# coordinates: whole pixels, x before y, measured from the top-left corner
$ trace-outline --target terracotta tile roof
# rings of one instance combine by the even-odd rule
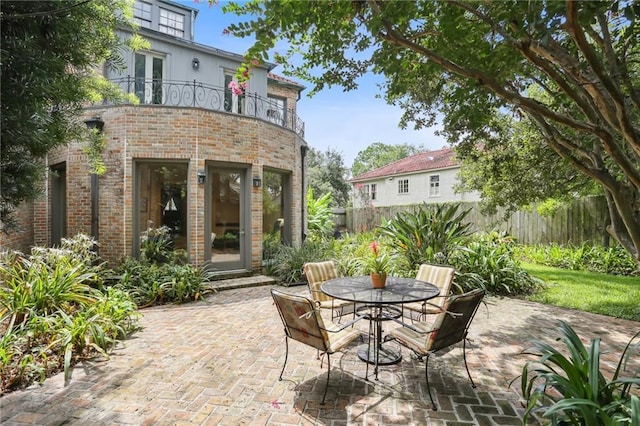
[[[286,78],[282,76],[269,72],[267,75],[268,79],[269,79],[282,83],[300,88],[301,90],[306,88],[306,87],[292,80]]]
[[[439,150],[428,151],[411,156],[391,163],[377,169],[372,170],[351,179],[350,182],[381,177],[386,177],[416,172],[435,170],[452,167],[459,164],[455,157],[454,149],[446,147]]]

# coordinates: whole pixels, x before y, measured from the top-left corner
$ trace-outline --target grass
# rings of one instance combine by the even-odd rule
[[[547,284],[544,290],[526,298],[529,300],[557,306],[637,321],[640,321],[640,277],[617,276],[600,273],[562,269],[527,263],[521,265],[532,275],[542,280]]]

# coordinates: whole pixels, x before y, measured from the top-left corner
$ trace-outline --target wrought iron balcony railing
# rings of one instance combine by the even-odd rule
[[[169,106],[198,107],[215,111],[224,111],[259,118],[294,131],[300,136],[304,138],[304,122],[300,119],[292,108],[286,108],[275,99],[264,98],[256,94],[235,95],[230,89],[208,85],[197,81],[177,81],[154,79],[142,79],[129,77],[111,80],[127,93],[134,93],[139,99],[141,104],[155,104]]]

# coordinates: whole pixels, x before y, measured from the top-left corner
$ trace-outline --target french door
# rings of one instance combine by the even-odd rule
[[[152,104],[162,104],[164,100],[163,86],[164,70],[164,58],[156,55],[141,53],[135,53],[134,62],[135,92],[141,103]]]
[[[207,171],[208,179],[209,209],[210,231],[208,236],[210,252],[210,259],[217,270],[230,270],[245,269],[249,267],[248,262],[251,247],[248,229],[250,221],[249,194],[247,186],[248,168],[244,167],[220,165],[211,165]]]

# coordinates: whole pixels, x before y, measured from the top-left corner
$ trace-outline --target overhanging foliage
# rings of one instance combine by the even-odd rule
[[[247,53],[248,61],[265,59],[278,40],[286,40],[290,46],[286,52],[277,52],[274,57],[289,73],[314,83],[313,93],[327,86],[340,85],[349,90],[357,88],[357,78],[372,70],[387,77],[384,89],[387,101],[404,106],[402,125],[412,122],[418,127],[434,124],[437,112],[444,113],[443,132],[457,146],[476,145],[495,136],[494,119],[507,112],[535,126],[537,135],[556,155],[557,159],[600,185],[607,198],[612,221],[609,231],[640,264],[640,94],[638,30],[639,3],[628,1],[568,2],[474,1],[368,1],[256,1],[225,6],[226,10],[241,14],[250,13],[254,19],[231,27],[230,31],[238,36],[256,36],[256,43]]]

